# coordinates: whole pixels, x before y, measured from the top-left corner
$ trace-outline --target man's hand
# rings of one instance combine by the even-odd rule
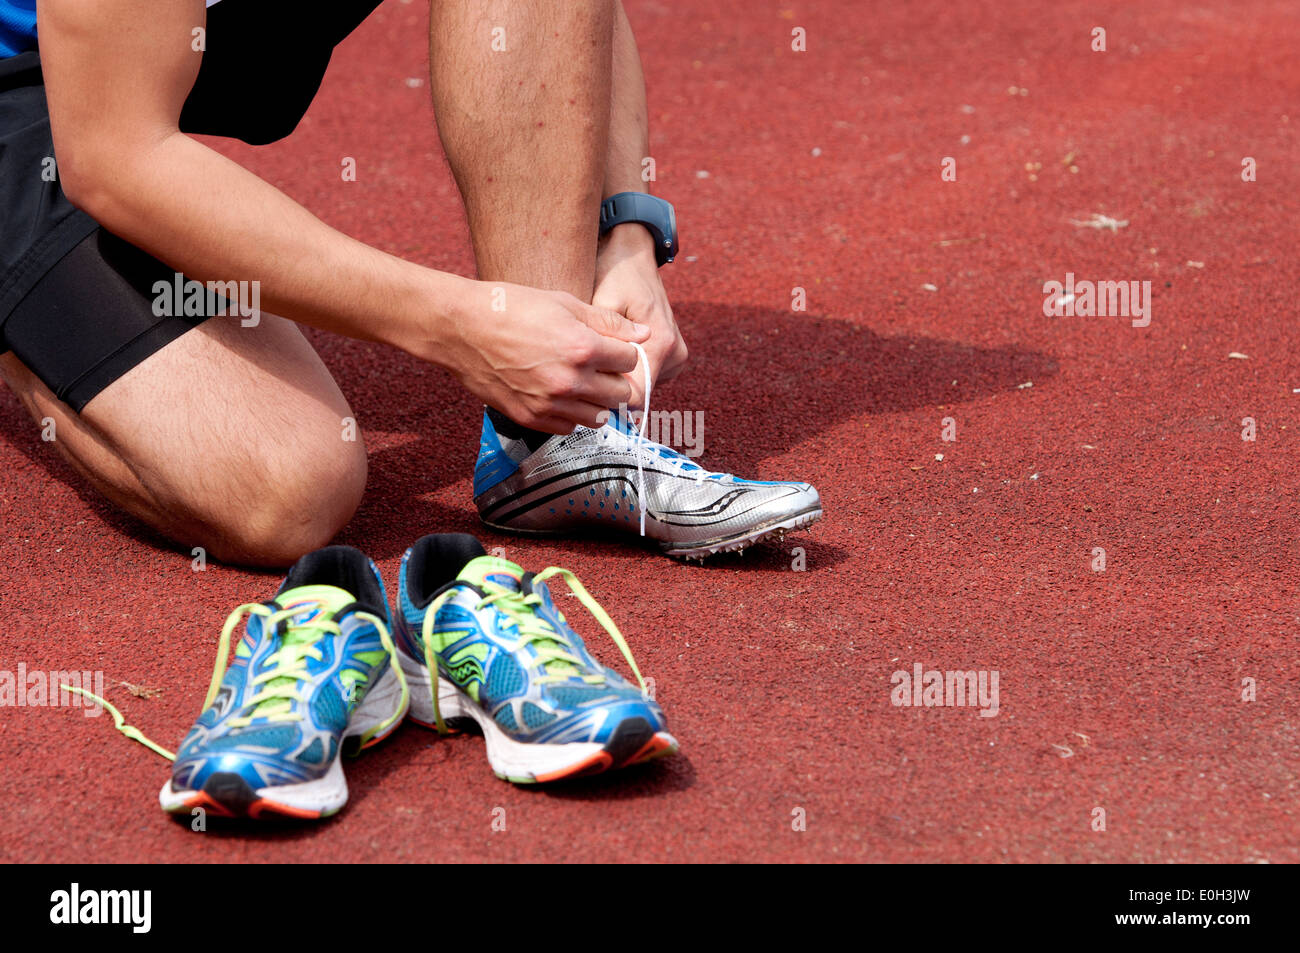
[[[651,332],[615,312],[585,304],[573,295],[500,282],[475,282],[455,330],[434,359],[448,368],[480,399],[526,427],[556,434],[568,434],[578,425],[599,427],[611,409],[631,400],[632,390],[626,377],[637,365],[639,355],[629,342],[645,343]]]
[[[593,305],[623,314],[630,321],[650,327],[650,338],[644,343],[652,383],[671,379],[681,371],[687,359],[687,347],[679,331],[658,272],[652,238],[644,226],[637,223],[625,223],[614,228],[599,241],[596,265],[596,278]],[[644,406],[644,369],[639,366],[626,376],[633,392],[628,406],[640,409]]]

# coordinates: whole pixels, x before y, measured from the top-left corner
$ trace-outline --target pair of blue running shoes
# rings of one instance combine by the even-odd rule
[[[391,613],[384,584],[375,563],[353,547],[332,546],[307,554],[294,565],[273,600],[238,607],[224,625],[214,674],[202,713],[176,753],[171,776],[159,794],[162,808],[176,814],[201,808],[219,816],[321,818],[340,811],[349,796],[340,758],[384,740],[407,718],[443,733],[477,727],[485,739],[488,762],[499,777],[518,784],[562,780],[635,764],[675,753],[678,747],[617,626],[571,572],[554,566],[534,574],[503,558],[487,554],[475,536],[437,533],[420,539],[402,558],[396,613]],[[596,660],[555,603],[547,583],[561,579],[615,641],[637,681],[636,686]],[[233,634],[246,617],[244,632],[230,653]]]
[[[202,808],[220,815],[322,817],[339,811],[348,798],[340,754],[380,742],[406,717],[444,733],[476,725],[485,738],[488,761],[497,775],[515,783],[549,782],[636,764],[677,752],[678,747],[618,628],[571,572],[554,566],[535,574],[485,552],[478,540],[466,534],[426,535],[404,554],[395,613],[391,613],[381,575],[370,559],[351,547],[331,546],[309,554],[293,566],[275,599],[236,608],[223,628],[218,657],[202,714],[173,757],[115,716],[119,729],[175,761],[172,776],[159,795],[163,809],[176,814]],[[528,535],[554,535],[589,530],[641,535],[675,558],[702,559],[809,526],[821,516],[821,497],[808,483],[750,480],[706,470],[682,454],[645,438],[648,413],[637,424],[621,409],[603,425],[537,441],[500,432],[486,411],[474,479],[474,502],[488,527]],[[561,579],[617,644],[638,684],[633,685],[594,658],[556,605],[546,584]],[[245,616],[248,621],[231,657],[231,638]]]

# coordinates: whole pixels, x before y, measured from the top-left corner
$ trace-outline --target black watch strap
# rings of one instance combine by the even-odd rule
[[[673,260],[678,252],[678,246],[675,213],[672,205],[663,199],[640,192],[622,192],[603,200],[600,209],[600,232],[602,236],[617,225],[634,222],[645,226],[654,239],[657,264],[661,266]]]

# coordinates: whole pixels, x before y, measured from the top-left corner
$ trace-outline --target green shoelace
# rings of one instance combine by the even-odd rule
[[[296,689],[296,681],[311,678],[306,666],[307,658],[320,659],[321,653],[317,643],[325,634],[342,635],[339,625],[330,619],[303,627],[319,631],[307,639],[290,638],[296,627],[290,626],[283,644],[267,658],[268,669],[252,679],[252,684],[264,686],[248,701],[251,714],[228,719],[226,723],[233,727],[245,727],[256,717],[265,717],[270,721],[294,721],[303,718],[301,712],[294,712],[292,703],[307,701]],[[266,619],[266,625],[274,629],[282,622],[303,614],[304,608],[301,604],[290,609],[273,610],[258,602],[239,606],[231,612],[223,626],[210,685],[201,710],[206,711],[215,700],[227,668],[232,634],[245,615],[259,615]],[[363,735],[362,744],[392,726],[405,709],[410,690],[397,658],[395,646],[384,620],[368,612],[358,611],[353,615],[374,625],[397,676],[401,689],[401,701],[395,714]],[[170,761],[175,761],[175,754],[155,743],[134,726],[127,724],[120,711],[104,698],[78,687],[62,685],[64,689],[92,699],[111,713],[117,730]]]
[[[496,591],[480,600],[475,607],[477,612],[492,604],[516,623],[520,636],[509,648],[513,654],[529,644],[535,645],[536,656],[529,664],[530,669],[541,666],[543,674],[535,680],[544,684],[564,681],[577,674],[584,662],[571,651],[573,647],[569,640],[536,615],[535,609],[543,603],[536,593],[525,593],[503,587],[496,587]],[[554,577],[562,577],[573,593],[611,637],[636,677],[643,694],[647,693],[647,687],[625,639],[609,615],[570,570],[552,565],[533,577],[534,586]],[[432,645],[436,615],[441,606],[457,594],[457,589],[450,589],[431,604],[426,611],[422,628],[422,639],[426,668],[431,674],[431,692],[436,728],[443,735],[448,731],[440,713],[436,657]],[[598,672],[580,676],[587,684],[603,684],[606,677]]]

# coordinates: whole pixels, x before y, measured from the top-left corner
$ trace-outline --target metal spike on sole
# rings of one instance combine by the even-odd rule
[[[760,532],[754,536],[719,545],[707,547],[707,552],[700,550],[693,550],[681,553],[666,552],[667,555],[687,561],[697,560],[702,564],[707,557],[721,553],[739,552],[743,555],[746,549],[751,547],[762,541],[774,540],[779,544],[783,544],[788,533],[807,529],[811,525],[819,520],[822,514],[817,511],[797,518],[792,525],[779,527]]]

